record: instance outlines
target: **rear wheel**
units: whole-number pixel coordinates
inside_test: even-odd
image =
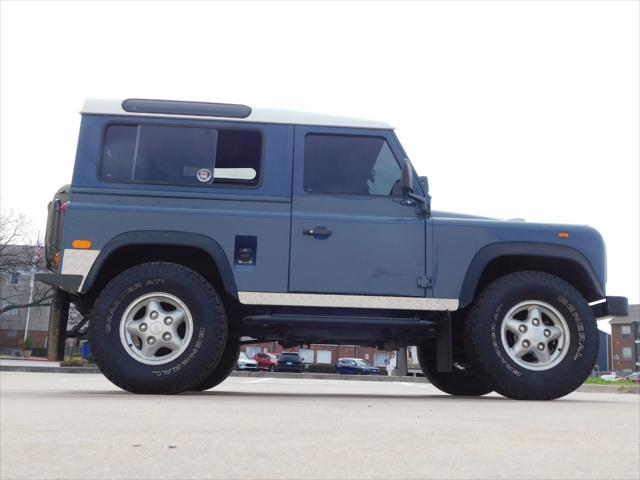
[[[423,345],[418,347],[418,359],[422,370],[425,376],[435,387],[444,392],[452,395],[461,396],[480,396],[491,392],[493,389],[480,379],[465,361],[455,361],[452,372],[437,372],[437,357],[435,347],[430,345]]]
[[[195,391],[203,391],[208,390],[220,384],[232,373],[238,358],[240,350],[240,342],[236,339],[229,339],[224,352],[218,364],[207,378],[193,389]]]
[[[595,317],[585,298],[572,286],[560,278],[543,272],[524,271],[507,275],[489,284],[479,296],[465,320],[465,340],[467,351],[471,352],[470,361],[483,379],[494,386],[497,392],[510,398],[528,400],[546,400],[561,397],[573,391],[581,385],[591,372],[597,358],[599,343]]]
[[[224,307],[216,292],[204,278],[192,270],[177,264],[155,262],[134,266],[115,277],[102,291],[96,301],[91,315],[90,340],[96,363],[107,378],[122,389],[135,393],[170,394],[190,390],[205,380],[217,365],[224,351],[227,333],[227,322]]]

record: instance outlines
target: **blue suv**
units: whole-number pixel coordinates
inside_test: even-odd
[[[379,374],[378,368],[371,365],[365,360],[357,358],[341,358],[336,365],[336,373],[341,374],[371,375],[375,375]]]
[[[47,272],[37,279],[55,287],[49,334],[49,355],[53,360],[62,356],[70,302],[82,313],[95,360],[106,377],[121,388],[134,393],[170,394],[210,389],[224,380],[234,367],[243,337],[256,342],[280,342],[285,348],[311,343],[356,344],[391,349],[416,344],[422,369],[434,386],[452,395],[482,395],[492,391],[517,399],[553,399],[570,393],[589,376],[598,354],[597,318],[627,314],[627,298],[607,296],[605,246],[601,235],[591,227],[500,220],[433,209],[427,178],[418,176],[392,127],[383,122],[217,103],[131,99],[85,101],[71,185],[58,190],[49,206],[46,241]],[[499,189],[488,175],[484,180],[489,194]]]

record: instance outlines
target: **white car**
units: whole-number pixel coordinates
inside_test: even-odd
[[[237,362],[237,370],[243,371],[247,370],[248,371],[258,371],[258,365],[257,361],[248,358],[244,352],[240,352]]]

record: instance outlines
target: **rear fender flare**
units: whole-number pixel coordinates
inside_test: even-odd
[[[109,241],[101,250],[90,270],[82,287],[82,293],[86,293],[92,288],[98,277],[102,268],[112,254],[123,247],[131,246],[152,245],[156,246],[160,245],[197,248],[208,254],[217,266],[225,291],[233,298],[238,299],[237,287],[229,261],[224,251],[218,242],[207,236],[194,233],[174,231],[153,231],[133,231],[120,234]]]

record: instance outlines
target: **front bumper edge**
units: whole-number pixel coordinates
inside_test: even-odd
[[[628,316],[629,312],[628,307],[628,300],[626,297],[616,296],[605,296],[605,301],[591,306],[595,316],[598,319],[608,317],[617,317]]]

